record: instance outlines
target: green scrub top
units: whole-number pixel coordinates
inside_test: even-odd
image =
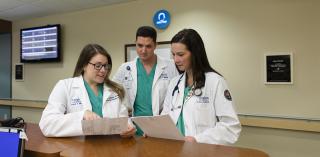
[[[185,129],[183,115],[183,106],[177,122],[176,126],[182,135],[185,136]],[[186,98],[189,93],[191,89],[191,87],[186,87],[184,91],[184,96],[183,98],[185,103]]]
[[[152,86],[155,72],[156,64],[152,67],[152,69],[148,75],[142,63],[141,62],[140,58],[138,58],[136,63],[137,69],[137,89],[136,96],[134,104],[134,111],[133,115],[136,116],[153,116],[152,105]],[[143,132],[138,126],[137,129],[136,135],[142,136]]]
[[[97,114],[101,117],[103,117],[102,111],[103,93],[103,84],[98,84],[98,95],[95,95],[94,91],[91,88],[88,83],[84,80],[84,84],[88,94],[92,107],[92,111]]]

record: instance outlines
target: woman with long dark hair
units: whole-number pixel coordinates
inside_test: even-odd
[[[206,53],[203,41],[199,34],[194,29],[184,29],[176,34],[171,41],[171,49],[176,66],[182,74],[172,79],[168,87],[166,98],[164,102],[164,108],[161,114],[169,114],[179,130],[185,137],[185,141],[194,142],[216,144],[231,144],[237,141],[241,130],[241,126],[234,108],[234,105],[228,88],[225,79],[216,71],[210,66]]]

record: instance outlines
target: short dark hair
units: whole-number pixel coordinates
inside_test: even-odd
[[[153,27],[149,26],[142,26],[138,28],[136,34],[136,41],[139,36],[144,37],[149,37],[153,39],[154,43],[156,43],[157,37],[157,33],[155,29]]]
[[[202,39],[200,35],[195,30],[191,29],[183,29],[174,36],[171,41],[171,44],[176,43],[181,43],[185,45],[187,49],[191,52],[191,66],[192,70],[195,89],[204,87],[205,83],[205,73],[208,72],[214,72],[220,75],[218,72],[211,67],[209,62],[207,56],[204,44]]]

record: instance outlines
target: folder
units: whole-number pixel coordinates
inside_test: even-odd
[[[173,122],[169,115],[161,115],[157,116],[145,116],[135,117],[131,117],[131,119],[134,123],[140,127],[147,136],[152,137],[167,139],[180,140],[184,140],[184,136],[180,134],[179,130],[177,128]]]

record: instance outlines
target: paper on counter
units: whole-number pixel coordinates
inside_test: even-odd
[[[135,117],[131,117],[132,121],[136,123],[143,131],[147,136],[159,138],[169,139],[180,140],[184,140],[184,138],[180,133],[176,126],[174,124],[172,120],[169,115],[161,115],[157,116],[147,116]]]
[[[119,118],[105,118],[94,120],[82,120],[82,128],[84,135],[106,135],[119,134],[127,130],[128,124],[128,117],[121,117]]]

